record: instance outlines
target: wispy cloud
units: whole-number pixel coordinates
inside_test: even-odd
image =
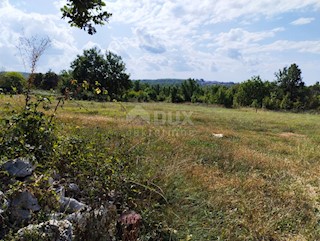
[[[300,18],[290,23],[293,25],[304,25],[309,24],[315,20],[315,18]]]
[[[160,54],[165,52],[166,50],[165,46],[162,44],[160,39],[146,32],[145,30],[141,29],[137,29],[135,32],[138,37],[139,41],[139,46],[140,48],[155,54]]]

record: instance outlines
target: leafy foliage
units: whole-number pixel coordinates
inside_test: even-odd
[[[37,97],[36,102],[30,102],[22,111],[18,112],[6,119],[2,120],[4,124],[0,133],[0,157],[13,158],[27,156],[35,157],[37,161],[41,162],[43,164],[52,156],[56,144],[57,138],[55,132],[55,128],[53,120],[50,116],[45,115],[43,111],[39,110],[39,108],[47,109],[50,102],[49,98]]]
[[[67,18],[69,19],[68,23],[72,26],[77,27],[86,31],[91,35],[96,33],[96,29],[93,25],[104,25],[104,23],[108,21],[112,14],[105,11],[103,9],[106,5],[104,1],[100,0],[83,1],[81,0],[68,0],[67,4],[61,9],[62,13],[62,18]]]
[[[15,72],[7,72],[5,73],[0,75],[0,87],[4,92],[5,93],[15,94],[19,94],[23,92],[23,91],[26,87],[27,83],[26,79],[24,78],[22,74]]]
[[[251,78],[251,79],[244,82],[240,85],[235,96],[234,100],[234,104],[237,106],[250,106],[255,100],[255,106],[259,106],[261,109],[262,105],[262,103],[264,96],[266,96],[267,92],[266,88],[264,84],[259,76],[255,76]]]
[[[301,73],[302,73],[297,64],[292,64],[289,68],[285,67],[277,73],[275,74],[277,79],[277,82],[280,88],[283,92],[284,96],[288,95],[289,96],[284,98],[289,98],[291,102],[297,101],[300,96],[301,98],[301,91],[304,87],[305,84],[302,80]]]
[[[33,86],[36,88],[41,89],[48,90],[57,88],[59,81],[59,76],[55,73],[53,71],[49,70],[48,72],[44,74],[40,73],[34,74],[33,82]]]
[[[185,81],[181,84],[181,86],[182,94],[185,101],[190,102],[193,96],[201,92],[200,85],[193,79],[189,79]]]
[[[121,98],[124,93],[131,87],[131,80],[129,79],[129,75],[125,72],[126,70],[125,65],[120,56],[108,51],[105,56],[101,54],[101,51],[96,48],[93,48],[88,50],[84,50],[84,54],[80,56],[78,55],[71,65],[73,78],[77,81],[78,85],[77,89],[77,93],[88,92],[99,95],[101,93],[109,95],[111,99],[117,99]]]
[[[320,111],[320,90],[319,83],[309,87],[305,86],[301,76],[301,71],[296,64],[292,64],[289,68],[285,67],[276,74],[277,79],[274,82],[264,81],[258,76],[254,76],[250,79],[239,84],[235,84],[230,86],[220,85],[200,85],[198,80],[189,79],[177,84],[168,85],[168,82],[163,85],[148,83],[141,81],[135,81],[132,89],[127,96],[126,100],[147,101],[166,101],[175,103],[186,102],[214,104],[221,105],[228,108],[235,107],[251,107],[257,109],[264,108],[274,110],[292,110],[296,111],[313,110]]]

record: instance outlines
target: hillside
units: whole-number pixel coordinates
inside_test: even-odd
[[[141,83],[146,83],[152,85],[157,85],[155,84],[164,85],[178,85],[182,83],[186,79],[173,79],[167,78],[169,79],[140,79]],[[226,82],[212,81],[208,81],[201,79],[197,79],[196,81],[202,86],[216,85],[231,86],[235,84],[234,82]],[[133,80],[136,81],[138,80]]]

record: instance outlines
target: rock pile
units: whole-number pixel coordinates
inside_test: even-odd
[[[54,180],[51,176],[48,181],[49,189],[54,191],[56,198],[56,203],[59,207],[55,212],[46,208],[41,207],[35,193],[33,193],[32,188],[25,188],[29,185],[23,185],[15,190],[0,190],[0,240],[7,234],[2,228],[4,221],[9,222],[11,226],[17,225],[21,229],[16,229],[15,237],[19,240],[36,240],[69,241],[73,240],[77,231],[81,235],[87,235],[83,240],[87,238],[94,239],[90,231],[94,233],[94,229],[106,229],[106,227],[111,227],[110,223],[115,222],[114,226],[121,224],[122,236],[130,236],[135,238],[127,240],[137,240],[140,226],[141,216],[133,211],[127,212],[121,215],[119,219],[116,218],[117,214],[117,210],[116,206],[109,202],[97,209],[93,209],[84,203],[74,198],[78,196],[81,191],[78,185],[74,183],[69,183],[62,185],[56,176]],[[9,161],[0,166],[0,171],[6,172],[9,176],[10,184],[19,182],[26,183],[35,182],[32,178],[36,166],[34,162],[27,158],[19,158]],[[42,211],[46,217],[46,222],[36,223],[35,213]],[[115,230],[109,230],[103,235],[109,240],[114,240],[110,237],[118,231]],[[90,234],[88,236],[88,229]]]

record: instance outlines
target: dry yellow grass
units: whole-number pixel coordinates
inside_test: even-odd
[[[59,109],[57,117],[62,132],[71,135],[76,128],[89,131],[98,127],[100,131],[122,133],[130,150],[142,149],[136,157],[141,174],[148,173],[150,180],[162,188],[169,203],[163,211],[173,228],[177,229],[179,238],[184,241],[187,235],[192,234],[194,240],[320,240],[319,196],[320,192],[320,117],[316,115],[284,113],[276,113],[265,111],[255,113],[255,110],[232,110],[213,107],[159,103],[142,104],[138,103],[99,103],[81,102],[82,109],[73,103],[67,102],[63,109]],[[126,121],[126,114],[136,105],[140,105],[151,114],[155,111],[171,112],[192,111],[192,124],[184,125],[173,125],[166,123],[162,125],[158,123],[130,122]],[[213,133],[222,133],[224,138],[214,138]],[[117,148],[116,144],[111,148]]]

